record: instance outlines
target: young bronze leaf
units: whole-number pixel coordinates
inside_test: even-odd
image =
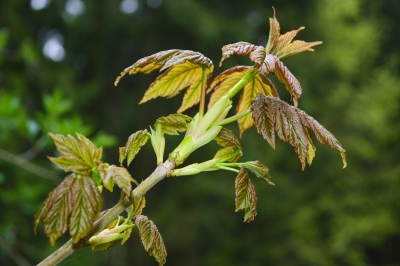
[[[244,222],[252,222],[257,214],[256,206],[257,204],[257,199],[254,185],[249,176],[247,171],[243,167],[239,172],[235,180],[235,212],[242,210],[246,211],[245,212]]]
[[[266,47],[266,51],[268,54],[272,54],[278,57],[278,58],[282,58],[290,56],[304,51],[315,51],[311,47],[323,43],[319,41],[313,42],[308,43],[303,41],[296,41],[292,42],[293,38],[296,36],[299,31],[304,29],[304,27],[300,27],[299,29],[288,32],[280,36],[280,25],[275,15],[275,9],[274,11],[274,17],[270,19],[270,28],[269,39]]]
[[[243,165],[241,166],[249,170],[254,173],[257,177],[261,179],[261,181],[265,182],[270,185],[275,185],[270,179],[269,171],[268,167],[261,163],[260,161],[256,160],[257,161],[252,161],[241,164]]]
[[[141,214],[146,204],[146,201],[145,196],[143,196],[138,199],[134,201],[132,205],[125,210],[130,214],[130,216],[133,218],[137,217],[136,216]]]
[[[48,237],[52,246],[54,245],[56,240],[68,230],[69,217],[73,207],[70,190],[76,180],[75,175],[69,175],[50,193],[44,202],[39,210],[35,215],[34,228],[35,234],[37,226],[43,217],[44,231],[45,235]]]
[[[129,197],[131,193],[132,189],[132,185],[131,182],[137,183],[131,176],[127,170],[126,168],[122,167],[111,166],[107,168],[103,167],[100,169],[99,167],[100,173],[99,171],[101,179],[102,178],[104,186],[109,190],[112,192],[112,186],[106,185],[116,183],[121,190]]]
[[[330,132],[317,121],[312,117],[308,115],[303,111],[299,109],[295,109],[298,114],[300,118],[301,122],[305,127],[313,132],[320,143],[323,144],[327,145],[336,150],[340,152],[342,157],[344,168],[343,166],[344,169],[347,165],[345,154],[346,150],[342,147],[338,140],[334,137],[334,135]],[[315,146],[314,149],[315,151]]]
[[[73,243],[77,243],[81,239],[86,236],[91,229],[95,220],[99,213],[101,209],[102,202],[102,198],[99,190],[96,184],[91,177],[83,176],[79,178],[75,178],[75,182],[73,184],[70,189],[70,198],[72,207],[70,219],[69,224],[69,231],[73,241]]]
[[[139,236],[144,247],[146,251],[149,255],[153,256],[160,265],[164,265],[166,261],[167,252],[166,251],[163,240],[157,228],[154,223],[145,216],[141,215],[138,215],[135,220],[135,223],[139,231]]]
[[[171,49],[173,50],[168,50],[159,52],[150,56],[145,57],[139,60],[129,67],[128,67],[122,72],[120,74],[114,83],[115,86],[119,83],[120,79],[126,74],[132,75],[135,74],[139,73],[148,74],[154,71],[162,68],[165,63],[169,58],[175,54],[180,53],[180,50],[176,49]]]
[[[50,160],[56,164],[61,168],[67,172],[73,172],[84,175],[90,175],[92,168],[95,168],[102,161],[100,161],[102,154],[102,148],[98,148],[88,139],[82,135],[77,134],[78,140],[76,140],[72,135],[64,136],[59,134],[55,134],[49,133],[49,134],[53,139],[57,149],[64,156],[56,157],[58,158],[49,157]]]
[[[162,126],[162,133],[170,135],[176,135],[180,134],[177,132],[182,132],[186,131],[188,123],[192,120],[192,118],[186,115],[182,114],[170,114],[169,116],[165,117],[158,118],[155,123],[154,126],[156,128],[158,124]]]
[[[315,155],[315,146],[313,145],[307,129],[312,130],[316,135],[318,140],[323,144],[325,144],[337,150],[341,153],[344,165],[346,167],[345,155],[345,151],[335,137],[314,119],[302,111],[277,98],[266,96],[259,94],[253,102],[252,107],[253,114],[252,116],[258,131],[274,148],[275,134],[282,140],[291,144],[297,153],[302,165],[302,169],[305,169],[306,162],[311,163],[312,159]]]
[[[122,165],[123,161],[127,158],[127,165],[129,166],[132,161],[137,154],[140,150],[143,145],[145,145],[149,138],[147,134],[147,130],[146,129],[144,130],[140,130],[130,136],[129,137],[125,147],[120,147],[119,152],[119,161]]]
[[[256,45],[245,42],[238,42],[236,43],[223,46],[222,51],[222,57],[219,65],[221,66],[223,61],[228,58],[232,55],[235,54],[243,56],[249,56],[251,61],[255,63],[257,67],[257,68],[261,66],[263,64],[266,53],[265,48],[262,46],[256,46]]]
[[[265,96],[259,94],[253,102],[252,108],[253,114],[252,116],[257,128],[258,133],[262,134],[264,138],[270,143],[274,143],[275,134],[282,140],[289,143],[294,147],[304,169],[306,162],[309,147],[307,135],[308,134],[303,127],[297,114],[295,108],[277,98]]]
[[[297,107],[298,103],[297,99],[301,96],[302,92],[302,89],[300,83],[296,78],[289,70],[280,60],[276,59],[276,65],[274,70],[273,73],[282,84],[283,84],[287,91],[289,91],[293,98],[294,106]]]
[[[167,60],[164,65],[160,70],[161,71],[170,67],[184,63],[188,61],[190,63],[203,66],[205,68],[211,68],[212,66],[212,61],[208,58],[203,55],[203,54],[189,50],[179,50],[179,53],[176,53]]]
[[[236,112],[237,114],[249,109],[254,98],[260,93],[268,96],[279,97],[275,87],[269,79],[262,74],[257,74],[255,78],[252,81],[245,85],[243,92],[240,97],[239,102],[236,108]],[[239,131],[240,129],[240,136],[246,130],[253,126],[254,122],[250,114],[238,119]]]
[[[202,78],[204,66],[198,64],[194,64],[187,60],[186,62],[176,65],[170,68],[157,78],[149,87],[139,104],[158,97],[164,97],[171,98],[175,96],[185,89],[188,89],[184,97],[182,105],[178,111],[182,112],[188,108],[196,104],[200,101],[201,91],[204,85],[202,81]],[[209,77],[213,70],[212,66],[206,69],[206,76]]]
[[[247,66],[236,66],[225,71],[220,74],[216,77],[214,79],[210,86],[209,90],[206,92],[208,93],[213,90],[215,91],[212,94],[208,105],[208,109],[210,109],[222,96],[226,95],[231,88],[244,76],[246,75],[249,70],[250,72],[252,68]]]
[[[236,162],[240,160],[242,156],[242,149],[241,145],[239,141],[233,133],[233,132],[225,128],[222,128],[218,135],[214,138],[215,141],[224,148],[218,151],[214,157],[215,158],[219,158],[223,160],[224,162],[228,161],[229,162]]]

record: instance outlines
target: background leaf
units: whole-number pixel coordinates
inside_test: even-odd
[[[242,168],[235,179],[235,211],[237,212],[244,209],[245,213],[244,222],[252,222],[257,214],[256,205],[257,207],[257,199],[254,185],[249,176],[246,170]]]
[[[139,230],[139,236],[143,245],[145,249],[149,254],[155,258],[159,265],[165,265],[167,253],[164,245],[163,240],[157,228],[154,223],[145,216],[140,215],[135,218],[135,223]]]

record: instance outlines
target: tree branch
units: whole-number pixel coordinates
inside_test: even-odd
[[[78,249],[88,246],[87,241],[91,237],[99,231],[107,226],[111,221],[132,204],[132,200],[127,197],[125,197],[122,201],[118,202],[114,207],[110,209],[102,216],[96,220],[94,224],[92,229],[88,235],[77,244],[73,244],[72,239],[66,242],[66,243],[40,263],[38,265],[44,266],[51,265],[56,265],[69,256]],[[167,160],[162,164],[157,167],[152,174],[136,187],[132,192],[132,199],[136,200],[142,196],[157,183],[164,179],[175,166],[174,162]]]
[[[45,179],[55,182],[59,181],[59,179],[57,175],[54,171],[48,170],[39,166],[20,156],[15,155],[5,150],[1,149],[0,150],[0,159],[1,159],[9,163],[13,164],[34,174]]]

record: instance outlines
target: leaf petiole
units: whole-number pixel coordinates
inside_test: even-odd
[[[236,121],[241,118],[252,112],[250,107],[244,111],[240,113],[222,120],[216,122],[211,125],[211,127],[214,126],[221,126],[229,124]]]

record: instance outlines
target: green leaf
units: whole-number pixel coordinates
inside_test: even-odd
[[[228,58],[232,55],[235,54],[243,56],[249,56],[250,60],[254,62],[256,64],[257,68],[261,66],[263,64],[266,53],[265,48],[262,46],[256,46],[256,45],[245,42],[238,42],[236,43],[223,46],[222,51],[222,58],[219,65],[221,66],[223,61]]]
[[[256,206],[257,204],[257,199],[254,185],[249,176],[246,170],[242,168],[239,172],[235,180],[235,211],[237,212],[244,209],[245,213],[244,222],[252,222],[257,214]]]
[[[92,227],[94,220],[98,216],[102,203],[101,195],[96,184],[92,178],[84,176],[78,178],[74,175],[69,175],[64,181],[51,192],[35,216],[34,228],[36,233],[36,227],[43,217],[44,231],[52,246],[56,241],[68,228],[74,243],[76,243],[88,233]]]
[[[137,183],[131,176],[127,169],[123,167],[109,166],[110,167],[104,166],[103,168],[104,164],[99,167],[99,173],[104,185],[108,190],[112,192],[114,183],[116,183],[121,190],[129,197],[130,197],[132,189],[132,185],[131,182]]]
[[[242,149],[241,145],[239,141],[233,133],[233,132],[225,128],[222,128],[218,134],[214,139],[216,142],[224,148],[219,150],[213,158],[217,158],[221,159],[220,162],[236,162],[240,160],[242,156]]]
[[[240,97],[238,104],[236,107],[236,115],[246,110],[251,107],[251,103],[258,93],[261,93],[270,96],[279,97],[277,90],[270,80],[263,74],[257,74],[252,81],[245,85],[243,92]],[[214,91],[211,96],[208,108],[209,108],[223,96],[244,76],[250,71],[254,71],[253,67],[243,66],[238,66],[229,69],[217,76],[212,83],[208,92],[214,89]],[[254,123],[249,114],[238,120],[240,135],[246,130],[254,125]]]
[[[55,163],[61,168],[67,172],[73,172],[84,175],[90,175],[93,168],[96,168],[101,162],[102,148],[98,148],[88,139],[82,135],[77,133],[78,140],[71,136],[72,135],[65,136],[58,134],[48,133],[53,139],[57,149],[63,156],[55,158],[49,157],[50,160]]]
[[[180,64],[175,65],[166,71],[153,82],[145,93],[144,98],[138,103],[140,104],[152,99],[159,97],[164,97],[171,98],[179,94],[182,90],[187,89],[181,106],[177,112],[182,112],[200,101],[201,93],[204,84],[202,82],[203,66],[198,64],[194,64],[188,61]],[[213,70],[212,65],[207,71],[206,76],[210,77]]]
[[[143,196],[138,199],[134,201],[132,205],[126,209],[126,210],[130,216],[130,217],[135,218],[136,216],[141,214],[146,204],[146,201],[145,196]]]
[[[304,29],[306,27],[301,27],[297,30],[293,30],[282,35],[280,33],[280,25],[275,15],[275,9],[274,11],[274,17],[270,19],[270,29],[269,38],[268,42],[266,46],[266,52],[274,55],[279,58],[283,58],[305,51],[315,51],[311,47],[318,45],[323,43],[319,41],[309,43],[302,41],[292,41],[299,31]]]
[[[243,165],[241,166],[251,171],[252,172],[259,178],[264,182],[270,185],[275,185],[270,179],[269,171],[268,167],[261,163],[260,161],[256,160],[257,161],[252,161],[241,164]]]
[[[139,230],[139,236],[144,247],[146,251],[149,255],[153,256],[160,265],[164,265],[166,261],[167,252],[166,251],[163,240],[157,228],[154,223],[145,216],[140,215],[135,218],[135,223]]]
[[[94,179],[84,176],[76,179],[70,191],[73,204],[72,210],[69,223],[69,231],[73,241],[73,243],[76,243],[90,232],[94,222],[100,211],[102,203],[102,198],[96,184],[93,180]]]
[[[230,89],[244,76],[249,72],[247,71],[252,71],[253,68],[246,66],[237,66],[224,71],[216,77],[214,79],[206,93],[210,93],[213,89],[214,91],[211,96],[209,101],[208,108],[209,109],[223,96],[227,94]]]
[[[146,129],[144,130],[140,130],[130,136],[129,137],[125,147],[120,147],[119,150],[119,161],[122,165],[123,161],[127,158],[127,165],[129,166],[132,161],[139,151],[140,151],[141,147],[145,145],[149,138],[147,134],[147,130]]]
[[[49,239],[52,246],[54,245],[56,240],[68,230],[69,216],[73,207],[72,203],[70,190],[76,180],[75,175],[68,175],[52,192],[51,191],[39,210],[35,215],[34,228],[35,234],[37,226],[43,218],[44,229],[44,233]]]
[[[177,132],[182,132],[186,131],[188,123],[192,120],[192,118],[186,115],[180,114],[170,114],[169,116],[165,117],[164,116],[156,120],[154,127],[157,128],[157,125],[161,125],[162,129],[162,133],[170,135],[176,135],[180,134]]]
[[[337,139],[327,130],[313,118],[309,116],[303,111],[288,104],[280,99],[259,94],[253,102],[252,107],[253,112],[252,117],[255,122],[258,133],[262,134],[263,137],[274,149],[275,145],[275,134],[282,140],[289,143],[294,147],[302,165],[304,170],[307,160],[310,165],[312,160],[315,155],[315,148],[308,133],[308,129],[314,132],[319,142],[338,150],[341,154],[344,166],[346,166],[345,151]]]
[[[243,92],[240,97],[239,102],[236,108],[236,114],[243,112],[251,107],[251,104],[255,97],[260,93],[268,96],[279,97],[276,89],[272,82],[262,74],[257,74],[252,81],[245,85]],[[238,119],[239,130],[240,132],[240,136],[242,136],[243,132],[253,126],[254,122],[250,114]]]
[[[146,74],[159,69],[160,71],[167,70],[162,74],[149,87],[140,103],[143,103],[149,100],[160,96],[170,98],[175,96],[184,89],[188,89],[185,94],[182,104],[178,112],[182,112],[200,101],[201,92],[209,82],[213,69],[212,61],[200,53],[188,50],[167,50],[152,55],[139,60],[131,66],[125,69],[116,80],[114,84],[117,85],[121,78],[127,73],[131,74],[142,73]],[[205,83],[202,81],[203,73],[206,77]]]

